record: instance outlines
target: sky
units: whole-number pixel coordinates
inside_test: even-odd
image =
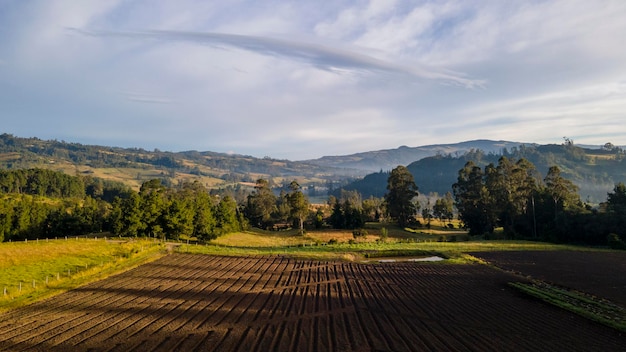
[[[174,151],[199,150],[298,160],[409,146],[453,143],[476,139],[489,139],[546,144],[563,142],[564,136],[578,144],[626,144],[626,1],[620,0],[492,0],[471,1],[461,0],[332,0],[236,0],[222,1],[200,0],[0,0],[0,133],[88,144]]]

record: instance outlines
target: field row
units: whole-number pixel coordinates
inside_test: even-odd
[[[591,323],[579,317],[521,296],[507,286],[513,276],[482,265],[450,265],[409,263],[362,264],[291,259],[278,256],[236,258],[186,254],[174,254],[114,277],[71,291],[59,296],[0,316],[0,350],[9,351],[33,350],[151,351],[228,350],[253,351],[280,350],[316,351],[331,350],[369,350],[392,351],[429,350],[451,351],[554,350],[617,350],[623,347],[626,340],[615,331]]]

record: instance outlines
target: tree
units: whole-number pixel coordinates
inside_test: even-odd
[[[195,189],[194,205],[193,234],[198,240],[209,240],[215,238],[215,231],[216,221],[214,211],[213,201],[205,188],[200,185],[199,184],[197,189]]]
[[[441,221],[446,220],[449,222],[453,219],[454,213],[454,200],[451,193],[447,192],[444,197],[436,200],[433,209],[433,215]]]
[[[418,188],[414,181],[413,176],[405,166],[400,165],[392,170],[388,178],[387,191],[385,195],[385,201],[388,214],[390,218],[396,221],[400,227],[404,227],[412,222],[417,211],[417,207],[413,200],[418,194]]]
[[[163,236],[164,227],[162,218],[167,209],[166,198],[165,200],[166,191],[166,187],[161,184],[161,180],[157,179],[153,179],[143,183],[140,189],[139,194],[141,198],[141,203],[142,217],[146,233],[150,236],[159,237]]]
[[[239,221],[237,211],[237,204],[235,200],[229,196],[225,196],[219,203],[217,207],[216,214],[216,221],[220,234],[225,234],[233,232],[240,231],[241,227]]]
[[[135,192],[131,192],[127,199],[116,198],[113,204],[112,217],[114,233],[124,236],[134,237],[144,234],[145,224],[143,221],[143,214],[141,206],[141,197]]]
[[[459,213],[459,217],[462,221],[465,227],[469,229],[470,235],[478,235],[488,233],[492,233],[495,225],[495,221],[494,210],[491,205],[489,192],[484,183],[484,173],[480,167],[470,161],[459,171],[457,181],[453,186],[453,193],[455,200],[455,204]]]
[[[265,229],[272,223],[272,215],[276,210],[276,204],[277,200],[271,189],[267,180],[261,179],[257,179],[254,193],[248,196],[247,200],[246,213],[247,217],[253,226]]]
[[[544,180],[546,190],[550,195],[554,202],[554,218],[556,223],[559,208],[565,209],[574,207],[580,204],[580,199],[578,193],[578,187],[569,180],[562,177],[560,169],[556,166],[551,166]]]
[[[497,222],[504,227],[505,234],[516,235],[516,223],[526,212],[531,199],[531,194],[537,190],[537,173],[534,165],[527,160],[523,158],[514,163],[504,156],[499,159],[497,168],[490,164],[485,169],[485,185],[489,193],[491,204],[497,218]]]
[[[178,240],[182,236],[190,236],[193,232],[193,224],[194,214],[193,209],[190,203],[190,199],[182,197],[173,197],[170,201],[163,214],[163,229],[167,237],[171,239]]]
[[[291,210],[290,214],[292,219],[297,222],[301,233],[303,233],[304,227],[304,220],[308,215],[309,209],[309,203],[305,195],[301,191],[299,184],[295,181],[292,181],[289,186],[290,190],[288,197],[289,202]]]

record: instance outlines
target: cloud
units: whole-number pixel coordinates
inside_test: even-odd
[[[167,98],[149,94],[126,92],[124,95],[129,101],[141,103],[158,104],[171,104],[175,102],[171,99]]]
[[[626,143],[624,116],[626,109],[626,53],[622,42],[626,35],[626,1],[606,0],[492,1],[436,0],[283,1],[279,0],[222,2],[194,0],[85,1],[73,6],[71,0],[8,1],[0,13],[0,112],[6,132],[21,135],[167,150],[234,150],[242,154],[298,159],[415,145],[446,143],[479,138],[505,139],[533,142],[560,142],[563,135],[582,143]]]
[[[241,49],[263,55],[288,58],[307,63],[321,69],[333,71],[343,69],[374,73],[385,73],[411,77],[415,79],[424,79],[440,81],[445,84],[451,84],[471,88],[484,87],[485,81],[477,79],[471,79],[453,71],[429,69],[415,65],[407,66],[380,59],[354,51],[319,44],[311,42],[289,40],[267,37],[223,33],[207,32],[159,31],[154,30],[129,32],[111,31],[95,31],[73,28],[69,28],[71,31],[85,35],[97,37],[123,37],[139,39],[146,39],[189,42],[207,45],[217,48],[224,46]]]

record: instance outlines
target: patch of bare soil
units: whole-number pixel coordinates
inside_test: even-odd
[[[543,281],[595,295],[626,307],[626,252],[608,251],[518,251],[506,252],[483,252],[471,254],[494,264],[495,266]]]
[[[615,351],[624,349],[626,338],[615,331],[572,314],[525,297],[506,285],[515,278],[510,274],[482,265],[444,265],[404,262],[377,264],[363,264],[292,259],[278,256],[237,258],[184,254],[173,254],[130,271],[0,316],[0,350],[6,351],[393,351]]]

